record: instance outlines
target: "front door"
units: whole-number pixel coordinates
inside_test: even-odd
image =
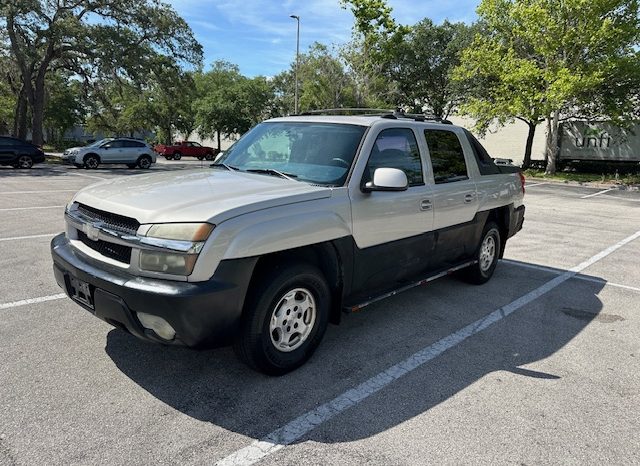
[[[365,145],[364,150],[369,146],[369,156],[362,175],[352,179],[349,189],[352,207],[353,235],[355,244],[353,289],[354,293],[394,288],[401,282],[427,270],[433,246],[433,211],[431,203],[431,188],[425,183],[424,166],[414,129],[393,127],[379,131],[372,146]],[[396,168],[405,171],[409,184],[408,190],[399,192],[362,192],[361,186],[371,179],[376,168]]]

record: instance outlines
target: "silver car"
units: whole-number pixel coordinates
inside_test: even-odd
[[[143,141],[130,138],[108,138],[96,142],[86,147],[72,148],[64,152],[64,159],[66,163],[72,164],[79,168],[95,169],[102,164],[125,164],[130,168],[137,168],[148,169],[152,164],[156,162],[156,155],[150,146]]]

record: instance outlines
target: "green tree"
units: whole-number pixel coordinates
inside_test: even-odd
[[[518,117],[532,124],[543,119],[547,121],[548,133],[546,155],[548,160],[547,172],[555,173],[560,121],[564,118],[577,117],[604,117],[620,121],[634,113],[633,100],[629,98],[640,77],[640,56],[637,49],[640,36],[638,0],[483,0],[478,9],[479,18],[486,24],[486,34],[477,35],[468,50],[464,53],[459,73],[460,78],[475,81],[476,94],[464,110],[482,121],[495,120],[501,123]]]
[[[46,84],[45,100],[44,125],[48,133],[48,141],[61,140],[65,132],[75,125],[83,122],[84,118],[84,111],[82,103],[83,93],[81,84],[78,80],[72,79],[65,74],[59,73],[51,73],[48,78]]]
[[[202,51],[185,21],[177,15],[169,5],[152,0],[61,0],[54,2],[47,0],[3,0],[0,4],[0,22],[6,23],[7,39],[14,60],[20,72],[20,95],[25,95],[31,109],[33,141],[42,144],[45,100],[45,84],[48,73],[54,68],[65,68],[82,76],[86,81],[105,76],[118,77],[126,74],[135,81],[146,73],[145,61],[159,54],[171,57],[175,62],[197,64],[201,61]],[[25,120],[27,115],[20,112],[16,117]]]
[[[194,107],[197,130],[200,135],[206,137],[216,137],[219,150],[221,147],[221,136],[231,137],[245,132],[268,115],[273,97],[273,90],[264,77],[258,77],[250,79],[242,75],[236,65],[223,61],[216,61],[209,72],[196,74],[195,79],[198,96],[194,103]]]
[[[304,111],[325,108],[351,107],[356,104],[354,93],[354,84],[350,74],[339,57],[331,53],[328,47],[319,43],[315,43],[310,47],[308,52],[300,55],[298,75],[300,90],[300,111]],[[274,77],[273,83],[277,94],[277,100],[274,106],[283,114],[290,114],[294,107],[293,100],[295,81],[295,61],[289,69]]]
[[[353,36],[351,41],[343,47],[340,54],[353,81],[355,102],[357,107],[388,107],[394,96],[394,90],[384,75],[384,64],[388,62],[389,49],[386,45],[391,37],[398,37],[406,31],[404,27],[398,25],[392,16],[392,8],[388,6],[384,0],[341,0],[342,7],[350,10],[354,16]]]
[[[452,23],[445,21],[440,25],[436,25],[429,19],[425,19],[413,26],[401,28],[385,41],[383,47],[386,51],[381,56],[384,63],[384,72],[394,84],[399,104],[413,108],[417,112],[422,112],[426,106],[437,118],[446,119],[450,114],[464,100],[465,90],[461,82],[453,79],[452,72],[459,63],[461,51],[469,45],[473,38],[473,28],[461,23]]]

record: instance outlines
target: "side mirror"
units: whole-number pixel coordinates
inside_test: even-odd
[[[408,189],[408,180],[405,173],[402,170],[394,168],[377,168],[373,175],[373,181],[366,182],[362,188],[362,192],[383,191],[404,191]]]

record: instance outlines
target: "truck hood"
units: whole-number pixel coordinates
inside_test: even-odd
[[[102,182],[84,188],[75,195],[73,201],[81,203],[98,209],[137,219],[141,224],[171,222],[210,222],[216,224],[239,215],[267,208],[330,197],[331,188],[313,186],[306,183],[284,179],[268,175],[226,171],[211,168],[207,169],[172,171],[163,173],[130,176]]]

